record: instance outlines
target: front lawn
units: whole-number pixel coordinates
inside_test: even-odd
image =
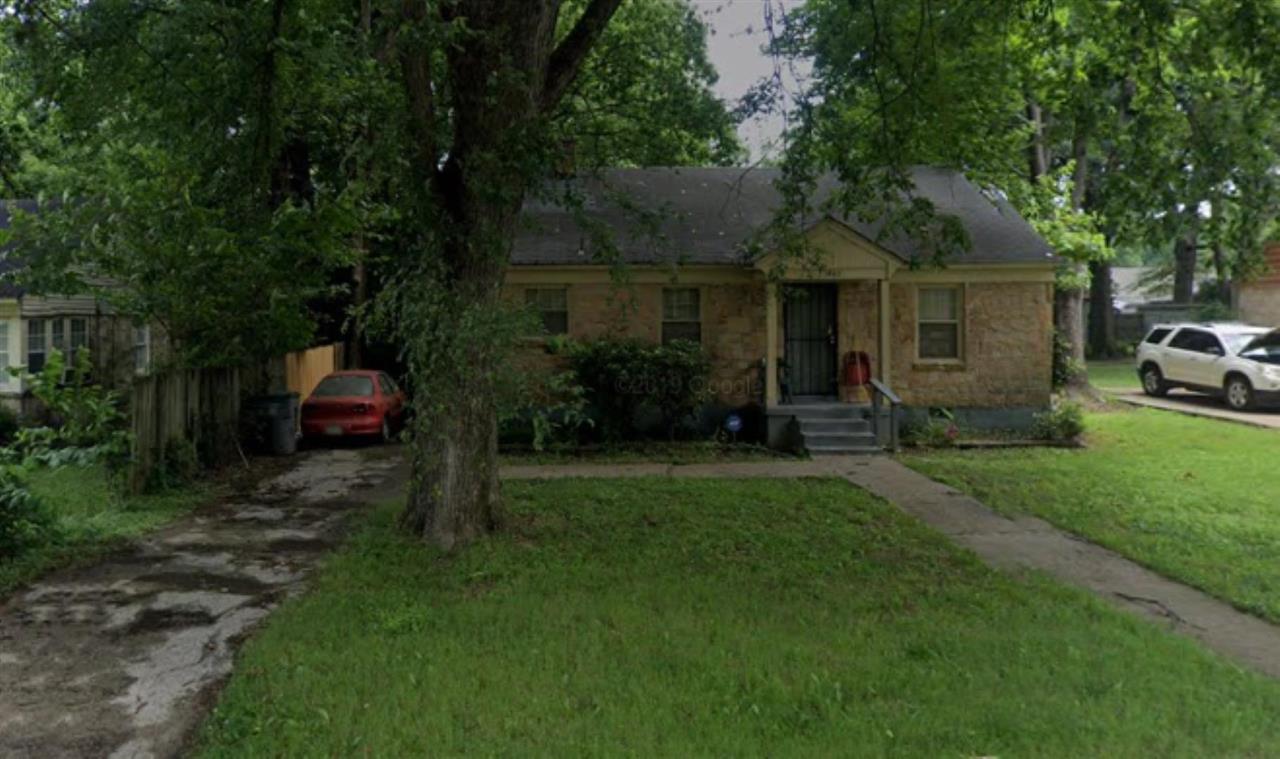
[[[968,493],[1003,513],[1031,513],[1115,550],[1162,573],[1201,588],[1242,608],[1280,623],[1280,470],[1277,466],[1280,433],[1156,410],[1138,410],[1088,415],[1087,450],[1042,449],[980,452],[927,452],[902,457],[907,465]]]
[[[446,558],[395,532],[395,505],[380,509],[349,546],[329,561],[309,595],[288,602],[242,651],[236,671],[200,738],[197,753],[207,756],[613,755],[656,756],[1089,756],[1266,755],[1280,744],[1280,684],[1228,665],[1196,645],[1038,576],[1015,578],[994,572],[896,509],[837,480],[644,480],[510,483],[505,486],[512,522],[507,532]]]
[[[0,599],[19,586],[54,568],[93,558],[125,538],[147,531],[191,509],[209,497],[209,487],[197,485],[153,495],[123,496],[114,488],[102,466],[66,466],[52,469],[44,468],[34,470],[28,478],[30,491],[42,501],[53,517],[55,529],[47,542],[30,548],[17,557],[0,557]]]
[[[658,463],[678,465],[746,461],[763,461],[796,457],[758,445],[728,444],[712,441],[682,441],[674,442],[642,441],[587,447],[578,447],[537,451],[503,451],[501,458],[504,465],[543,465],[643,463]]]
[[[1135,363],[1133,359],[1089,362],[1087,368],[1090,385],[1100,389],[1114,392],[1137,391],[1141,390],[1141,384],[1137,375]]]

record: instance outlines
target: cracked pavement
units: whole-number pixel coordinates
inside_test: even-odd
[[[92,566],[54,573],[0,604],[0,757],[164,757],[180,753],[212,704],[219,686],[232,669],[236,648],[281,601],[304,590],[307,573],[341,540],[349,513],[363,505],[396,496],[404,489],[405,473],[397,447],[313,451],[299,455],[285,472],[259,484],[249,496],[223,500],[140,539]]]

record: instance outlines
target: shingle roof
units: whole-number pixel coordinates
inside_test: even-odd
[[[18,298],[25,294],[25,290],[14,282],[8,275],[24,267],[24,263],[10,256],[15,245],[11,244],[0,247],[0,298]],[[0,230],[9,229],[12,209],[17,209],[30,213],[37,211],[37,202],[33,200],[0,200]]]
[[[783,201],[774,185],[781,173],[775,169],[709,168],[610,169],[596,177],[571,180],[588,222],[586,230],[578,220],[579,216],[562,204],[539,199],[526,204],[524,218],[513,249],[513,265],[594,264],[591,226],[606,228],[625,263],[640,264],[678,261],[682,263],[740,265],[748,263],[751,238],[769,223]],[[968,232],[972,247],[948,259],[952,263],[1053,263],[1051,248],[1005,200],[990,198],[958,172],[928,167],[910,169],[917,196],[931,200],[939,212],[956,216]],[[924,257],[917,241],[906,239],[877,240],[882,222],[867,223],[848,217],[838,219],[906,261]],[[837,186],[833,177],[820,180],[815,201],[829,196]],[[642,220],[650,216],[657,220],[652,224]]]

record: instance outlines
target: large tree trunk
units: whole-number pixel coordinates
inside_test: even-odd
[[[1111,263],[1106,261],[1094,261],[1089,263],[1090,277],[1090,304],[1088,324],[1088,337],[1089,353],[1096,358],[1108,358],[1115,344],[1115,319],[1113,302],[1114,296]]]
[[[1060,285],[1055,291],[1055,326],[1058,336],[1068,347],[1067,359],[1071,363],[1066,384],[1072,388],[1088,387],[1085,348],[1086,339],[1084,323],[1084,285],[1080,282],[1086,278],[1087,266],[1079,261],[1070,263],[1070,283],[1065,287]],[[1083,210],[1086,199],[1089,176],[1088,167],[1088,126],[1078,123],[1072,145],[1072,154],[1075,165],[1073,180],[1072,206],[1078,210]]]
[[[1195,281],[1198,259],[1198,239],[1196,230],[1192,227],[1175,241],[1174,252],[1174,275],[1173,302],[1181,304],[1188,304],[1193,302],[1195,289]]]
[[[501,342],[475,325],[501,309],[499,294],[525,194],[548,170],[546,119],[566,91],[622,0],[592,0],[562,42],[555,42],[561,0],[471,0],[437,7],[447,24],[465,19],[466,32],[446,47],[444,78],[448,82],[450,143],[444,148],[435,143],[441,131],[435,104],[439,65],[431,49],[408,41],[399,56],[408,101],[410,126],[418,146],[414,164],[421,177],[425,206],[437,209],[439,216],[425,218],[422,239],[440,239],[440,280],[422,286],[443,288],[450,308],[434,325],[451,344],[441,376],[415,378],[414,397],[419,416],[410,448],[415,474],[402,525],[448,551],[492,530],[501,523],[497,454],[497,373],[501,367]],[[427,18],[433,4],[405,0],[406,18],[411,24]]]

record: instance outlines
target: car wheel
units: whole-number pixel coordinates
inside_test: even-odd
[[[1254,403],[1254,391],[1250,383],[1245,377],[1233,376],[1227,380],[1225,387],[1225,398],[1228,405],[1234,410],[1240,411],[1252,409]]]
[[[393,434],[389,417],[384,416],[381,427],[380,436],[382,443],[390,443],[393,438]]]
[[[1158,367],[1154,365],[1149,365],[1143,369],[1141,378],[1144,392],[1149,396],[1158,397],[1162,397],[1166,395],[1168,391],[1168,387],[1163,378],[1162,373]]]

